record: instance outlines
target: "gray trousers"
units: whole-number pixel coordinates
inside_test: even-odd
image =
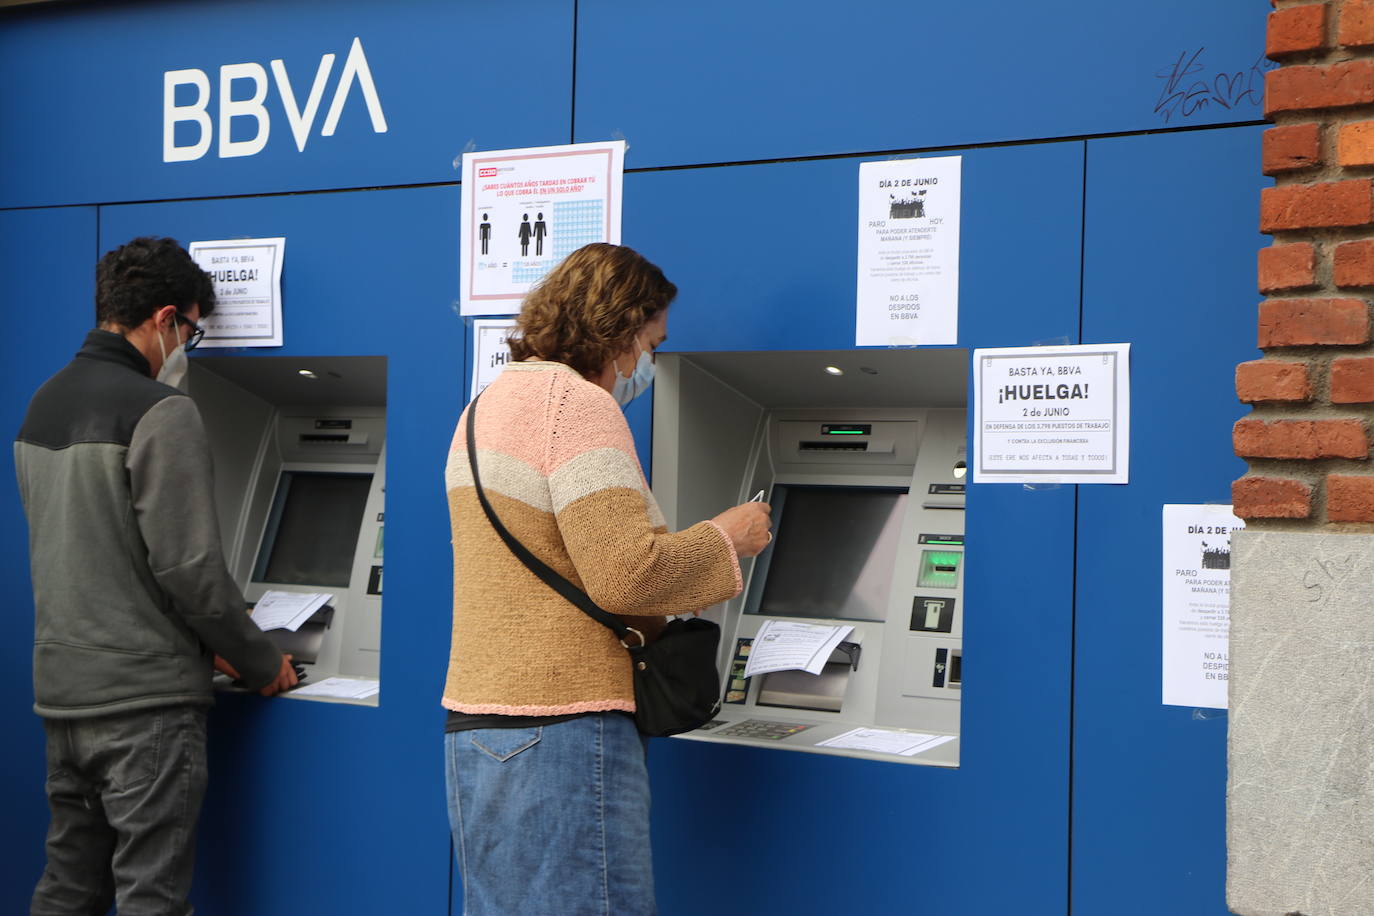
[[[47,793],[52,817],[46,841],[47,863],[32,899],[31,916],[103,916],[116,901],[119,916],[188,916],[193,910],[187,899],[191,884],[197,823],[207,781],[204,707],[170,706],[94,718],[44,720],[47,742]]]

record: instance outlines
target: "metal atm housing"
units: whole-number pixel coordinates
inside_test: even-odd
[[[214,458],[216,500],[227,564],[250,604],[268,590],[331,593],[334,599],[295,632],[272,630],[268,635],[307,669],[306,685],[331,677],[378,679],[380,675],[381,619],[386,450],[386,359],[382,357],[271,357],[199,356],[191,360],[188,390],[201,411]],[[326,700],[375,707],[380,695],[358,700]]]
[[[773,507],[774,540],[758,558],[741,562],[742,595],[704,612],[723,626],[719,665],[725,686],[721,712],[711,724],[681,737],[936,766],[958,766],[963,649],[964,491],[966,464],[967,351],[956,349],[659,354],[654,389],[653,486],[671,529],[686,527],[764,491]],[[742,678],[752,641],[768,619],[851,625],[855,628],[818,675],[792,671]],[[862,727],[952,736],[956,739],[910,756],[816,746],[820,742]]]

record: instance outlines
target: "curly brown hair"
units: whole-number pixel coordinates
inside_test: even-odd
[[[517,322],[516,333],[509,342],[513,360],[535,358],[563,363],[589,378],[630,347],[636,334],[671,303],[678,291],[660,269],[631,248],[604,243],[593,243],[573,251],[525,297]]]

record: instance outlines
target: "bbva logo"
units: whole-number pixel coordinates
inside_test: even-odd
[[[254,156],[266,146],[270,135],[271,117],[264,103],[269,89],[266,69],[256,62],[221,65],[219,72],[218,127],[218,157],[223,158]],[[202,158],[209,150],[215,134],[209,111],[211,89],[209,77],[203,70],[191,68],[164,72],[163,162],[193,161]],[[333,136],[354,82],[359,85],[375,133],[385,133],[388,129],[386,119],[360,39],[355,37],[345,60],[320,135]],[[328,52],[322,56],[303,109],[299,107],[282,59],[273,59],[269,65],[299,152],[305,151],[336,56]],[[253,118],[258,128],[252,138],[234,140],[230,129],[234,118]],[[198,126],[198,139],[192,144],[179,146],[176,142],[176,124],[190,121]],[[196,96],[191,104],[176,105],[177,87],[185,85],[195,86]],[[234,99],[234,83],[240,81],[252,81],[252,96]]]

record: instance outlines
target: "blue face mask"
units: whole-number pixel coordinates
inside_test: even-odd
[[[621,376],[617,365],[615,369],[615,378],[612,395],[620,406],[624,407],[649,388],[653,381],[655,366],[651,352],[641,348],[640,354],[630,377]]]

